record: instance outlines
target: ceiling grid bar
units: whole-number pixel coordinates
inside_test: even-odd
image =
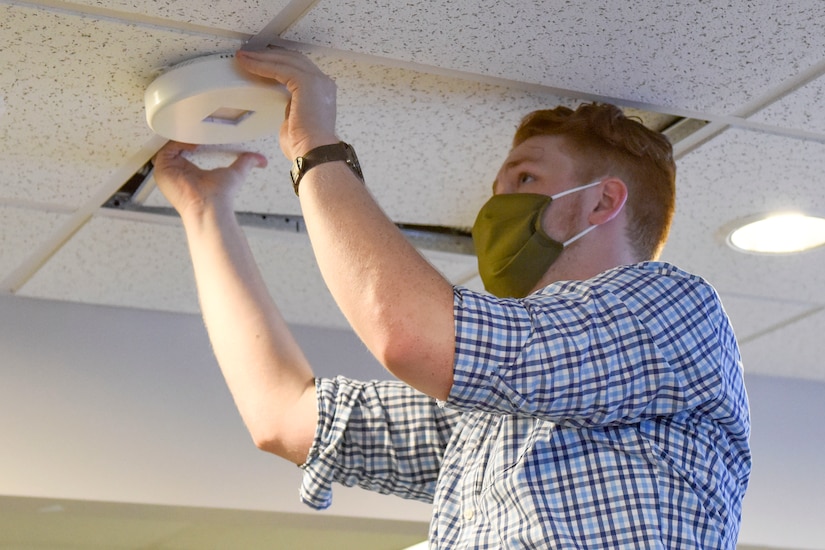
[[[311,9],[319,0],[292,0],[284,9],[255,35],[245,42],[242,49],[249,50],[263,49],[277,40],[280,36],[285,31]]]
[[[45,10],[81,17],[85,16],[120,23],[162,29],[196,35],[200,35],[237,40],[242,42],[249,39],[249,34],[203,25],[137,13],[95,6],[78,4],[56,0],[27,1],[23,0],[0,0],[1,4]]]
[[[825,311],[825,305],[819,305],[802,313],[781,321],[755,333],[739,338],[739,342],[740,346],[744,346],[750,342],[755,341],[765,336],[794,324],[805,320]]]

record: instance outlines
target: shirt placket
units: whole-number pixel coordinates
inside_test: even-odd
[[[460,517],[462,529],[461,543],[469,549],[487,548],[487,536],[489,532],[489,523],[486,519],[486,513],[481,496],[486,465],[490,457],[490,444],[488,438],[490,426],[490,418],[485,415],[480,417],[469,432],[464,444],[462,455],[464,463],[461,481],[461,504]]]

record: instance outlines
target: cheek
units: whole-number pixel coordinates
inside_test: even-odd
[[[569,196],[552,202],[544,211],[542,221],[542,227],[547,235],[560,242],[563,242],[587,227],[588,223],[582,211],[581,197]]]

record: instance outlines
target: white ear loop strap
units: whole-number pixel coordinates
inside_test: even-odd
[[[574,242],[581,238],[588,233],[598,227],[598,225],[591,225],[583,231],[572,237],[563,243],[563,245],[565,248]]]
[[[555,200],[559,198],[578,191],[593,187],[601,183],[602,181],[600,178],[599,180],[580,186],[569,189],[556,194],[551,196],[552,199]]]

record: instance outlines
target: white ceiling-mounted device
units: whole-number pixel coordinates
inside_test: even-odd
[[[144,98],[148,125],[156,133],[171,140],[195,144],[214,144],[242,142],[277,133],[283,120],[289,94],[284,86],[248,73],[238,66],[233,53],[221,53],[199,57],[177,64],[154,80],[146,90]]]

